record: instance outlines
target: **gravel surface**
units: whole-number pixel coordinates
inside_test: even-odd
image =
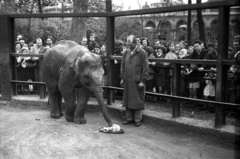
[[[149,126],[143,124],[140,128],[133,125],[122,125],[120,119],[112,116],[113,122],[119,125],[125,130],[125,134],[107,134],[98,132],[99,128],[107,125],[98,109],[94,108],[88,108],[86,114],[87,124],[83,125],[79,125],[67,122],[64,118],[56,119],[49,118],[49,109],[45,106],[37,106],[19,105],[11,106],[0,104],[0,158],[3,159],[56,159],[116,159],[120,158],[125,159],[130,159],[134,158],[139,159],[231,159],[239,157],[236,152],[240,149],[233,144],[220,138],[198,134],[194,134],[191,132],[179,132],[175,129],[166,127],[158,128]]]

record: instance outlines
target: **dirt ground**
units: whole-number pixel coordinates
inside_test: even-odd
[[[83,125],[79,125],[67,122],[63,117],[59,119],[52,119],[49,115],[49,109],[45,106],[35,107],[37,106],[9,106],[0,104],[0,159],[7,159],[76,159],[116,159],[120,158],[125,159],[205,159],[229,159],[238,158],[237,153],[239,148],[232,143],[216,137],[209,136],[198,134],[194,134],[191,132],[180,133],[175,129],[166,127],[162,128],[151,127],[143,124],[140,128],[133,125],[122,125],[122,120],[112,116],[114,123],[118,124],[125,130],[125,134],[107,134],[98,132],[99,128],[107,125],[98,109],[94,108],[88,108],[86,114],[87,124]]]

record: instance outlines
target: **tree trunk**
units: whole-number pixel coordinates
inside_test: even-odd
[[[28,25],[27,32],[29,36],[30,34],[32,22],[32,18],[29,18],[28,21]],[[33,13],[34,5],[34,1],[32,1],[30,13],[31,15]],[[32,41],[36,39],[34,39],[28,39],[28,41]]]
[[[198,24],[199,28],[198,26],[199,30],[199,36],[201,41],[205,42],[205,31],[203,19],[202,15],[202,11],[203,10],[199,9],[197,11],[197,20]],[[201,0],[197,0],[197,3],[200,4],[201,2]]]
[[[85,36],[86,36],[86,24],[87,18],[83,17],[79,17],[81,18],[74,18],[72,19],[71,34],[71,40],[75,41],[75,42],[79,43],[81,42],[81,38]],[[83,13],[88,11],[88,0],[75,0],[73,1],[74,11],[72,12],[77,13],[81,13],[81,12]]]

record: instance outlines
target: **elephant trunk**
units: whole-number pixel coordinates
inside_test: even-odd
[[[104,104],[103,93],[102,84],[95,84],[91,86],[91,88],[96,98],[99,105],[100,105],[101,111],[103,115],[109,126],[112,126],[112,122],[107,111],[105,103]]]

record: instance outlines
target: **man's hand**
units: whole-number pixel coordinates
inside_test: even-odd
[[[211,67],[210,70],[212,71],[216,71],[216,68]]]
[[[198,71],[203,71],[204,69],[205,68],[202,67],[198,68]]]
[[[156,64],[156,62],[152,62],[152,66],[155,66]]]
[[[121,87],[124,87],[124,81],[122,79],[120,82]]]
[[[139,89],[143,89],[144,88],[144,84],[145,83],[141,82],[139,84]]]

